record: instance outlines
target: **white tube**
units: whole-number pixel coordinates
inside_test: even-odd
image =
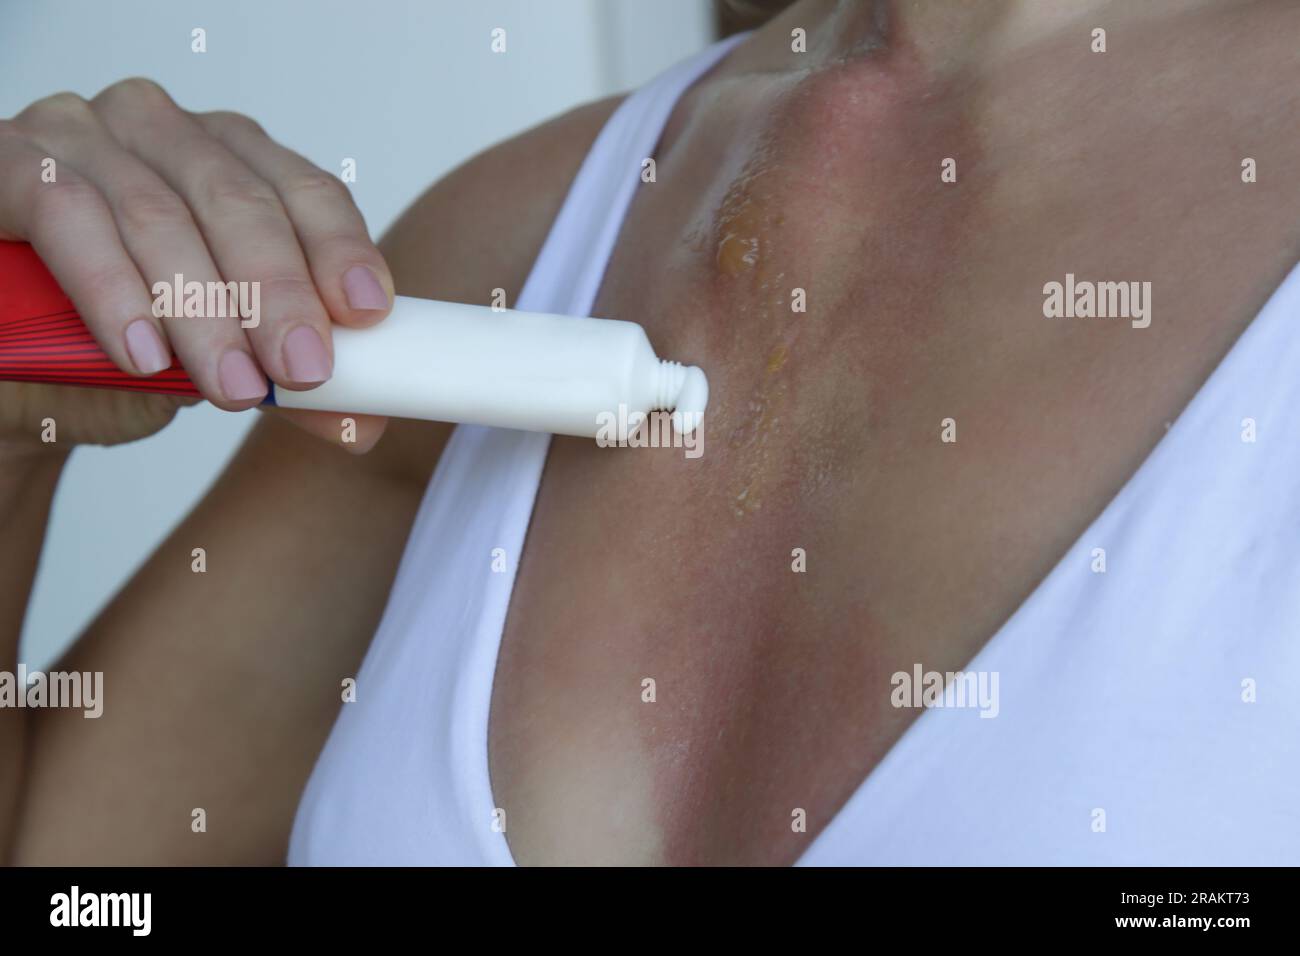
[[[391,314],[376,326],[357,330],[333,325],[334,369],[331,379],[305,392],[274,386],[274,403],[285,407],[361,413],[501,427],[585,437],[606,434],[625,440],[640,416],[656,410],[673,411],[673,425],[678,432],[691,432],[701,421],[708,399],[707,379],[701,369],[659,360],[641,326],[631,322],[523,312],[397,296]],[[610,426],[631,421],[632,428]]]

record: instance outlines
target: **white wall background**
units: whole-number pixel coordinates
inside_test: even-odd
[[[428,184],[480,149],[579,103],[633,87],[710,41],[711,25],[708,0],[99,0],[0,0],[0,116],[10,117],[34,99],[66,89],[89,97],[117,79],[138,74],[158,80],[186,109],[234,109],[257,118],[272,136],[336,174],[344,156],[357,160],[357,181],[351,188],[376,237]],[[173,424],[151,439],[112,449],[76,449],[61,482],[23,635],[22,656],[33,668],[47,664],[77,635],[194,503],[223,466],[259,413],[228,414],[204,405],[182,410]],[[507,29],[507,54],[490,51],[490,31],[498,26]],[[195,26],[207,30],[207,53],[192,53],[189,38]]]

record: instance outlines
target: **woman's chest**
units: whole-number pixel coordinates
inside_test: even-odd
[[[1244,213],[1201,162],[1189,162],[1177,194],[1204,202],[1193,217],[1171,215],[1172,199],[1153,199],[1138,230],[1139,207],[1114,207],[1121,143],[1094,159],[1091,178],[1053,185],[1052,166],[981,138],[959,105],[916,120],[899,103],[854,101],[841,83],[775,98],[764,123],[716,118],[732,150],[722,154],[687,130],[633,205],[594,314],[643,322],[659,351],[705,367],[714,389],[708,419],[695,448],[600,448],[563,438],[553,442],[510,607],[493,693],[490,751],[494,795],[510,819],[509,841],[519,861],[792,863],[918,714],[893,696],[894,674],[961,669],[1131,475],[1289,266],[1282,218]],[[1211,225],[1238,242],[1230,286],[1204,281],[1195,230]],[[946,151],[977,158],[951,182],[943,176]],[[1175,140],[1149,160],[1155,168],[1181,155]],[[1053,315],[1054,282],[1071,306]],[[831,109],[843,111],[830,128],[812,128]],[[1016,197],[1051,197],[1028,207]]]

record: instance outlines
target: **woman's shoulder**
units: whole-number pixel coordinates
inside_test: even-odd
[[[621,101],[621,95],[584,104],[474,155],[431,186],[404,212],[380,243],[395,276],[398,294],[487,304],[493,288],[504,288],[512,299],[523,283],[583,159],[606,120]]]

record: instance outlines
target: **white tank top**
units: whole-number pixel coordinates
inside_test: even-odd
[[[973,707],[925,709],[799,859],[802,864],[1300,864],[1300,415],[1300,267],[1286,280],[1139,470],[965,670],[998,674],[999,710],[992,720]],[[549,443],[547,435],[460,425],[452,434],[422,501],[379,629],[301,799],[289,847],[291,865],[513,865],[488,780],[488,720],[494,673],[507,610]],[[673,68],[625,100],[608,121],[581,168],[516,305],[518,309],[588,316],[641,173],[680,95],[743,38],[733,36]],[[1247,417],[1255,422],[1255,441],[1242,440]],[[1095,549],[1106,549],[1101,572]]]

